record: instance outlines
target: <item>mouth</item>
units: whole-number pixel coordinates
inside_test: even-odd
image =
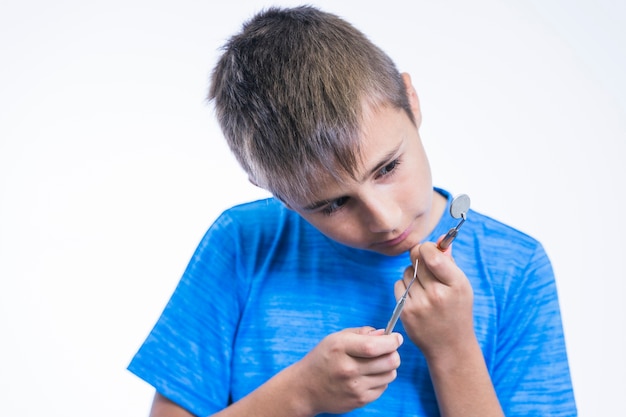
[[[403,242],[410,234],[411,232],[411,227],[408,227],[406,230],[399,235],[391,239],[384,241],[375,243],[374,246],[380,248],[388,248],[396,246]]]

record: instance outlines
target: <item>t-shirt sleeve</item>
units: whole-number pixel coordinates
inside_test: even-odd
[[[507,292],[505,306],[500,312],[497,342],[497,361],[494,367],[492,378],[506,416],[573,416],[577,414],[572,388],[561,317],[556,285],[551,264],[542,246],[537,244],[527,263],[520,266],[521,271],[512,281]]]
[[[154,387],[161,394],[195,415],[209,415],[226,407],[229,401],[230,383],[230,367],[233,339],[237,328],[241,292],[237,290],[241,284],[237,277],[237,258],[234,251],[237,238],[236,228],[229,215],[222,215],[211,227],[200,242],[182,277],[159,319],[145,341],[129,364],[128,369]]]

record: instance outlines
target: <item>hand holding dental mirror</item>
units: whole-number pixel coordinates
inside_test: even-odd
[[[470,199],[468,195],[464,194],[457,195],[459,196],[454,197],[450,205],[450,215],[456,219],[461,219],[457,226],[449,230],[445,237],[441,240],[437,246],[440,251],[445,251],[456,237],[460,228],[466,219],[467,212],[470,206]],[[387,335],[392,332],[400,316],[400,314],[404,306],[409,290],[413,284],[417,277],[418,260],[414,266],[414,273],[413,277],[402,296],[398,301],[384,332]]]

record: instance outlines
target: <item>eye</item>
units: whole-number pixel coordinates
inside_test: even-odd
[[[326,215],[331,215],[342,208],[347,202],[349,198],[347,197],[341,197],[339,198],[331,201],[320,211]]]
[[[376,178],[378,178],[386,176],[390,174],[397,168],[400,163],[400,159],[396,159],[391,162],[382,168],[380,170]]]

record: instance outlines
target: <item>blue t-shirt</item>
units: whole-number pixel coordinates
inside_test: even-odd
[[[224,212],[210,228],[200,243],[175,291],[155,326],[129,365],[129,370],[155,387],[158,392],[197,416],[209,416],[245,396],[284,368],[299,360],[329,334],[347,328],[366,326],[384,328],[395,305],[393,286],[410,262],[408,254],[392,257],[344,246],[324,236],[296,213],[273,198],[234,207]],[[472,284],[474,295],[474,321],[475,331],[500,402],[507,416],[572,416],[576,413],[553,271],[542,246],[533,238],[470,209],[465,223],[454,243],[453,256]],[[399,349],[402,362],[396,379],[376,401],[343,416],[438,416],[439,412],[426,361],[417,347],[412,344],[399,321],[395,330],[404,334],[405,342]],[[434,241],[458,222],[445,214],[427,240]],[[437,190],[449,198],[448,192]]]

